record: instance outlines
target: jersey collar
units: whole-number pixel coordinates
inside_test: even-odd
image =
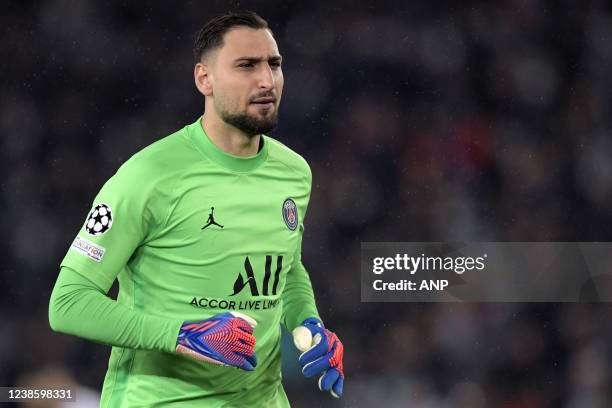
[[[256,155],[248,157],[244,157],[232,155],[225,152],[215,145],[210,139],[201,126],[201,116],[198,120],[189,126],[189,134],[198,150],[207,157],[219,165],[233,171],[240,172],[249,172],[257,168],[266,160],[268,153],[268,146],[269,144],[264,135],[260,135],[263,141],[263,145],[261,149]]]

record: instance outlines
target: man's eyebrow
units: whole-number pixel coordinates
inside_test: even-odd
[[[245,56],[244,57],[240,57],[236,59],[235,58],[235,62],[245,61],[246,62],[253,63],[257,63],[262,61],[266,58],[263,57]],[[267,57],[267,61],[274,62],[278,62],[282,61],[282,56],[278,55],[272,55]]]

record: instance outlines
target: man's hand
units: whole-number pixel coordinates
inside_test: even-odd
[[[253,329],[257,324],[255,320],[241,313],[235,311],[216,315],[208,319],[195,322],[184,322],[179,332],[176,349],[178,353],[188,355],[196,359],[222,365],[237,367],[250,372],[255,369],[257,362],[254,350],[256,340],[253,335]]]
[[[308,378],[321,374],[318,383],[320,390],[325,391],[329,391],[334,397],[338,398],[342,397],[344,380],[343,365],[343,346],[336,334],[324,328],[322,322],[315,318],[310,318],[305,320],[302,324],[293,330],[293,337],[295,346],[302,352],[299,358],[299,362],[302,367],[303,374]]]

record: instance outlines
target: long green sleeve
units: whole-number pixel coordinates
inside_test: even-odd
[[[147,315],[133,310],[125,305],[121,304],[106,296],[106,291],[75,271],[67,267],[62,267],[51,296],[49,308],[49,320],[51,328],[55,331],[77,336],[100,343],[127,348],[173,352],[175,348],[176,341],[182,321]]]
[[[286,285],[282,294],[283,304],[283,314],[282,321],[285,327],[290,331],[302,323],[306,318],[315,317],[322,320],[319,316],[316,305],[312,285],[308,273],[301,260],[301,246],[303,231],[303,227],[301,227],[299,241],[292,266],[287,275]]]

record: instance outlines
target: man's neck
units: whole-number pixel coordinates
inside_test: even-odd
[[[253,156],[258,153],[261,135],[252,136],[248,136],[238,129],[232,126],[227,124],[215,116],[209,115],[208,117],[205,112],[201,120],[201,125],[207,135],[214,144],[223,151],[234,156],[247,157]]]

